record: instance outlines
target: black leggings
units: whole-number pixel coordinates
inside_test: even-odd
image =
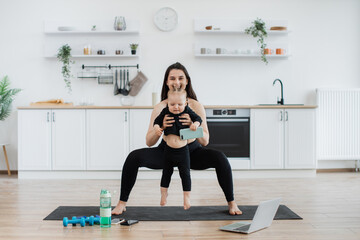
[[[232,170],[227,158],[222,152],[202,147],[196,140],[188,145],[190,153],[190,168],[194,170],[204,170],[210,168],[215,168],[219,184],[223,191],[228,202],[233,201],[234,200],[233,191]],[[163,140],[157,147],[151,148],[145,148],[132,151],[128,156],[123,166],[122,172],[120,200],[126,202],[133,187],[136,181],[139,166],[140,167],[146,167],[152,169],[162,169],[164,162],[163,154],[166,143]]]
[[[183,191],[191,191],[191,187],[190,166],[190,157],[188,144],[180,148],[173,148],[166,145],[164,152],[164,164],[160,187],[168,188],[170,183],[173,172],[174,167],[177,166],[178,168],[182,183]]]

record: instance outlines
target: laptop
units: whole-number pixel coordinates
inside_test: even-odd
[[[227,231],[242,233],[248,234],[262,229],[270,226],[279,206],[281,199],[282,198],[276,198],[278,199],[274,199],[260,202],[260,203],[256,211],[253,219],[252,222],[239,222],[224,226],[220,227],[220,230]]]

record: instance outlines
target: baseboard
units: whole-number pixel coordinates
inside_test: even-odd
[[[18,173],[18,171],[16,170],[12,170],[10,171],[11,175],[17,175]],[[6,170],[0,170],[0,174],[4,174],[8,175],[8,171]]]
[[[114,179],[118,180],[121,176],[121,171],[19,171],[18,178],[21,179]],[[316,169],[310,169],[308,170],[233,170],[233,179],[250,178],[299,178],[316,177]],[[215,170],[212,169],[208,170],[196,171],[192,170],[191,175],[192,179],[212,179],[216,178],[216,174]],[[160,170],[140,170],[137,179],[161,179],[162,171]],[[179,175],[176,170],[172,177],[174,179],[179,179]]]
[[[353,168],[338,168],[336,169],[317,169],[316,172],[319,173],[327,173],[342,172],[355,172],[357,171]]]

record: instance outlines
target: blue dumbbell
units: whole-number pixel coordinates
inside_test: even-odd
[[[100,216],[96,215],[96,217],[92,216],[89,217],[85,216],[81,216],[76,218],[79,219],[83,218],[85,219],[85,223],[87,223],[91,226],[93,226],[95,224],[100,224]]]
[[[85,225],[85,218],[78,219],[74,216],[73,218],[72,216],[72,220],[68,220],[68,218],[66,217],[63,218],[63,226],[66,227],[67,227],[68,223],[70,223],[74,226],[76,226],[77,223],[80,223],[81,227],[84,227]]]

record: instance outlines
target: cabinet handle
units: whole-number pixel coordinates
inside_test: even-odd
[[[283,113],[284,112],[280,111],[280,121],[283,121]]]
[[[47,112],[47,122],[49,122],[49,112]]]
[[[127,112],[125,112],[125,122],[127,122]]]
[[[285,121],[288,121],[288,113],[289,112],[285,111],[286,118]]]
[[[55,112],[52,113],[53,122],[55,122]]]

